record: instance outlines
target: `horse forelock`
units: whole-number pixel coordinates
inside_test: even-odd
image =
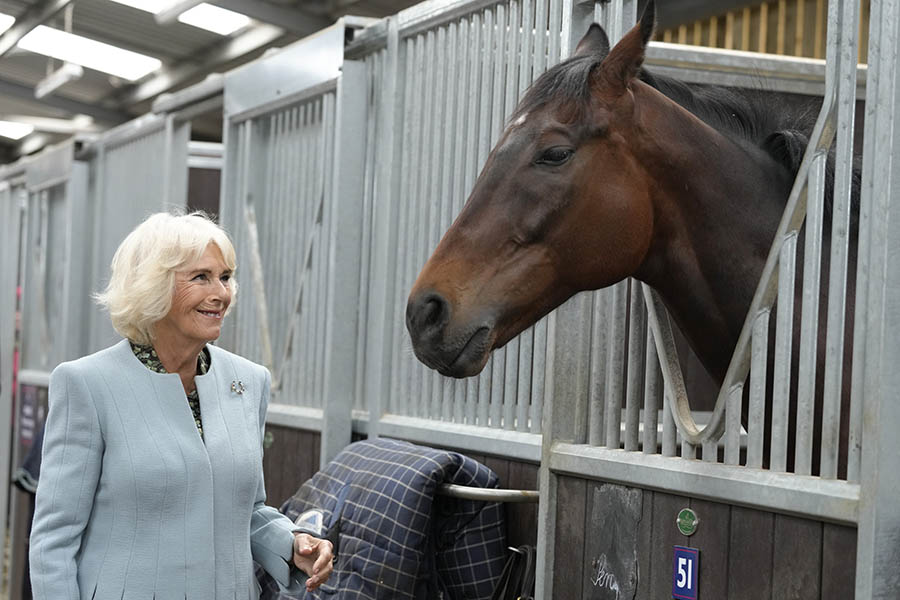
[[[549,104],[558,104],[567,103],[577,108],[581,117],[591,102],[590,87],[590,79],[592,70],[602,62],[600,58],[595,56],[575,56],[556,65],[540,76],[528,89],[510,119],[513,123],[523,116],[538,110]]]

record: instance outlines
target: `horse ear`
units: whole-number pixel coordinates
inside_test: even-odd
[[[574,52],[573,56],[593,56],[602,60],[610,53],[610,43],[607,34],[599,24],[593,23],[579,42]]]
[[[599,73],[607,85],[626,87],[638,74],[644,60],[646,47],[652,37],[655,26],[655,5],[653,0],[649,0],[639,21],[612,49],[603,63]]]

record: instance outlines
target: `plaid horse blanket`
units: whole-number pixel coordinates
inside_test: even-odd
[[[457,499],[435,494],[439,485],[445,483],[487,488],[497,488],[498,476],[485,466],[458,453],[418,446],[405,442],[382,438],[350,444],[338,456],[303,485],[279,510],[292,519],[313,507],[323,511],[326,523],[332,522],[334,510],[339,510],[339,542],[334,571],[328,582],[314,592],[292,595],[279,591],[277,584],[262,571],[263,600],[339,598],[343,600],[409,599],[418,600],[464,600],[489,599],[504,566],[506,551],[503,508],[500,504]]]

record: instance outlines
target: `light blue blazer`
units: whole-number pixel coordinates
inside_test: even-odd
[[[199,394],[205,442],[200,437],[178,375],[153,373],[135,357],[126,339],[115,346],[56,368],[51,375],[43,454],[30,547],[31,579],[35,600],[255,600],[259,594],[252,561],[257,561],[286,589],[300,591],[306,576],[291,568],[293,522],[265,503],[261,441],[270,387],[270,373],[264,368],[212,345],[210,370],[195,379]]]

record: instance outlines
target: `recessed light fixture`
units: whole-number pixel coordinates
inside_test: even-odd
[[[212,5],[208,3],[202,3],[187,10],[177,17],[180,22],[225,36],[232,34],[250,23],[250,18],[240,13]],[[111,0],[121,4],[156,15],[179,3],[172,0]]]
[[[183,13],[178,17],[178,21],[225,36],[229,35],[251,23],[249,17],[239,13],[218,7],[204,2]]]
[[[41,25],[31,31],[19,41],[18,48],[55,58],[114,75],[130,81],[135,81],[160,68],[163,64],[158,59],[56,29]]]
[[[15,21],[15,18],[9,15],[4,14],[0,12],[0,34],[4,33],[8,29],[10,28]]]
[[[0,120],[0,137],[4,137],[13,140],[19,140],[30,134],[34,130],[33,126],[28,124],[9,121]]]
[[[172,4],[172,0],[111,0],[113,1],[140,10],[155,14],[163,10]]]

